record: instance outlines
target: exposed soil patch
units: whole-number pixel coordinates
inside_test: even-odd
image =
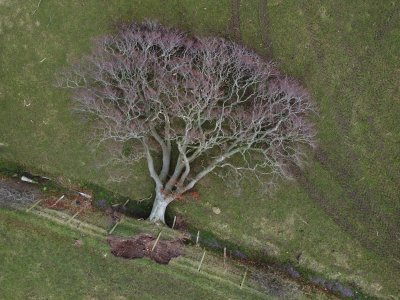
[[[188,227],[188,225],[183,216],[181,215],[176,215],[176,219],[174,227],[174,229],[182,231],[186,231]],[[171,225],[172,227],[172,222]]]
[[[183,254],[183,243],[181,239],[167,240],[159,240],[153,251],[151,251],[156,239],[152,236],[148,234],[142,234],[129,238],[110,236],[107,239],[111,252],[115,256],[129,259],[133,259],[147,257],[160,264],[168,264],[170,260]]]
[[[61,198],[54,197],[54,196],[46,198],[41,204],[43,206],[50,209],[65,211],[68,211],[72,213],[80,212],[81,214],[87,212],[87,213],[96,211],[92,205],[92,201],[82,196],[75,196],[69,195]]]
[[[310,277],[310,281],[319,286],[323,287],[323,288],[339,295],[345,298],[347,298],[354,297],[354,293],[351,288],[348,287],[336,281],[331,281],[318,277]]]
[[[107,215],[109,225],[111,226],[113,225],[121,220],[123,215],[123,211],[121,212],[117,209],[119,208],[118,206],[116,210],[116,208],[112,206],[110,206],[105,210],[105,214]]]

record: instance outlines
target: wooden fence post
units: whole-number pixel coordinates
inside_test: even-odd
[[[224,273],[226,273],[226,247],[224,247],[224,255],[223,259],[224,269]]]
[[[82,210],[81,210],[77,212],[68,220],[67,220],[66,224],[70,223],[78,214],[82,212]]]
[[[198,231],[196,239],[196,246],[198,246],[199,239],[200,233],[200,231]]]
[[[57,205],[65,196],[66,195],[62,195],[51,207],[53,207]]]
[[[123,208],[125,208],[125,206],[129,203],[130,199],[126,200],[127,201],[123,204]]]
[[[175,215],[173,220],[172,229],[174,229],[176,221],[176,215]]]
[[[244,274],[243,278],[240,285],[240,289],[242,289],[243,285],[244,284],[247,273],[247,268]]]
[[[158,242],[161,235],[162,231],[160,231],[153,246],[151,250],[152,253],[155,248]]]
[[[30,211],[40,203],[43,199],[41,199],[39,200],[32,205],[31,207],[26,210],[26,212],[29,212]]]
[[[198,267],[198,272],[200,272],[202,264],[204,260],[206,252],[206,250],[204,250],[201,260]]]
[[[122,221],[122,219],[119,221],[117,221],[109,232],[110,236],[116,228]]]

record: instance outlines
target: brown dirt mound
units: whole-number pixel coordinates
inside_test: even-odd
[[[107,239],[111,252],[114,256],[131,259],[147,257],[161,264],[168,264],[172,258],[182,255],[183,251],[183,244],[180,239],[170,240],[172,241],[164,240],[159,240],[154,250],[151,251],[155,241],[154,237],[148,234],[142,234],[129,238],[110,236]]]

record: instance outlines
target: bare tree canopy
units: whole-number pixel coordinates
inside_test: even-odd
[[[135,147],[135,159],[146,158],[149,172],[156,185],[156,196],[150,220],[164,222],[165,207],[179,195],[193,188],[198,181],[217,168],[229,167],[236,172],[250,171],[256,174],[269,174],[287,177],[286,166],[290,163],[299,163],[302,159],[304,148],[313,144],[313,129],[306,116],[314,109],[308,93],[294,80],[280,74],[273,63],[265,61],[255,53],[231,41],[213,37],[193,37],[175,29],[167,28],[152,22],[121,25],[116,35],[106,35],[95,40],[93,52],[64,73],[61,79],[62,86],[74,89],[74,98],[79,110],[97,118],[98,141],[112,140],[117,142],[138,141],[142,147]],[[171,155],[172,148],[178,151],[178,160],[172,166]],[[155,168],[154,159],[162,156],[162,166],[159,171]],[[232,156],[241,156],[241,160],[232,160]],[[202,167],[195,163],[202,160]]]

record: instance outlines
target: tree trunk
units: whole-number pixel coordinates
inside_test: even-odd
[[[152,222],[157,223],[161,222],[161,223],[165,224],[165,214],[166,208],[170,201],[159,191],[156,191],[156,195],[151,213],[148,219]]]

